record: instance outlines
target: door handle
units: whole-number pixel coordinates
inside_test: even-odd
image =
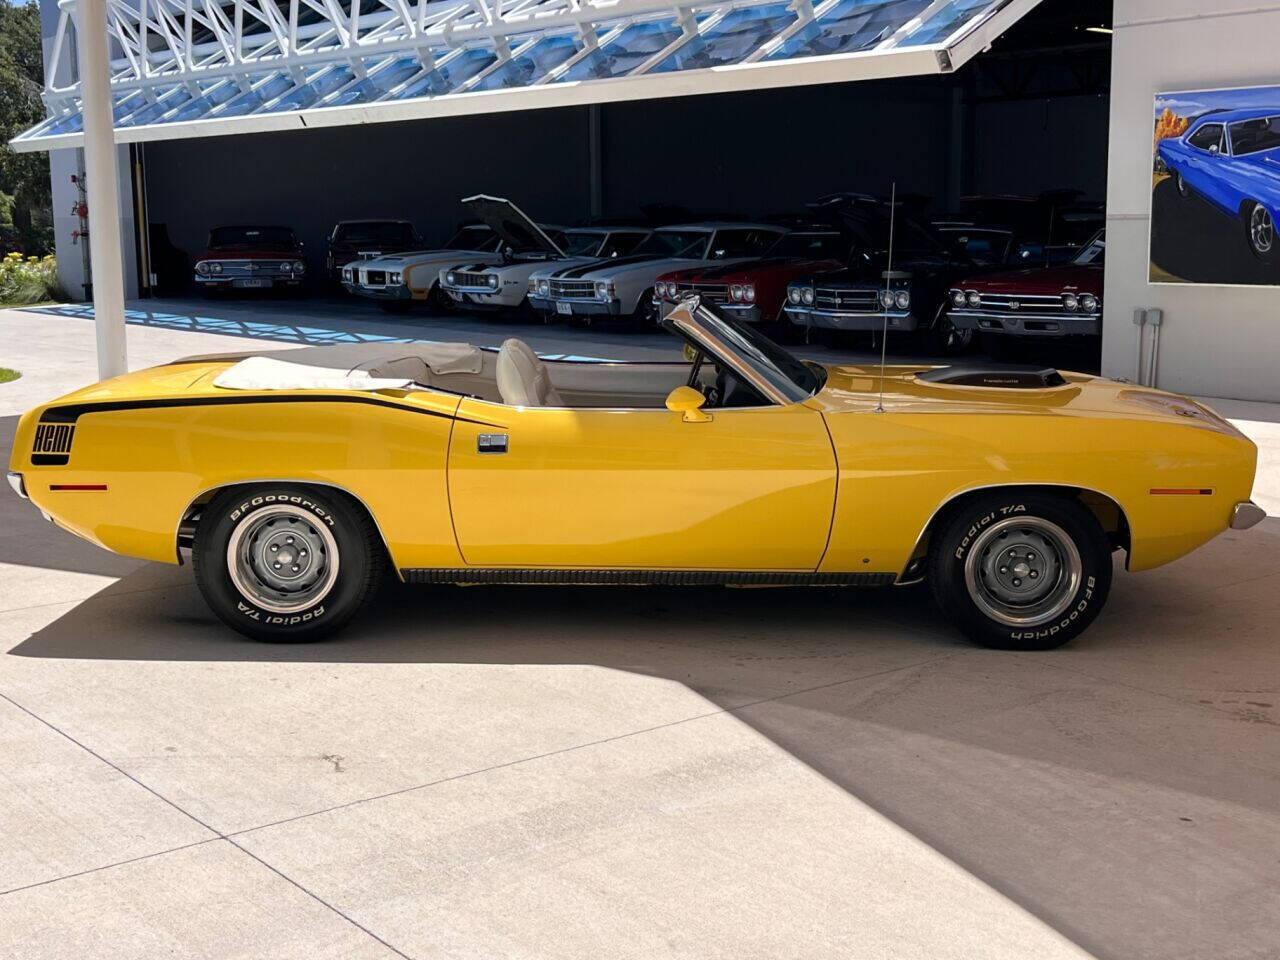
[[[508,452],[508,434],[478,434],[476,444],[478,454],[504,454]]]

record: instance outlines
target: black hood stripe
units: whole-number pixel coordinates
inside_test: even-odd
[[[588,264],[565,268],[551,275],[558,279],[571,279],[580,278],[587,273],[607,267],[621,267],[660,260],[671,259],[661,255],[634,255],[627,257],[609,258],[598,260]]]
[[[358,403],[384,407],[404,412],[504,429],[504,425],[461,417],[438,411],[428,410],[370,396],[336,395],[195,397],[124,401],[104,401],[51,407],[42,413],[40,421],[46,423],[75,423],[81,416],[95,413],[133,410],[209,406],[284,403]]]

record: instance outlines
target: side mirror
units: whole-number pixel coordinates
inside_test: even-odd
[[[1220,152],[1220,148],[1218,144],[1210,145],[1209,151],[1211,155],[1218,155]]]
[[[683,422],[697,423],[708,422],[712,420],[712,416],[701,409],[707,400],[702,393],[688,385],[682,385],[671,391],[665,402],[667,409],[674,412],[683,413]]]

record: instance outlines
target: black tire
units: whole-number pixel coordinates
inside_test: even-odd
[[[803,328],[791,322],[784,307],[780,307],[776,318],[770,323],[765,326],[763,332],[771,339],[780,344],[796,344],[802,341],[803,333]]]
[[[1175,171],[1173,175],[1177,191],[1183,199],[1189,199],[1192,194],[1191,188],[1187,184],[1181,172]]]
[[[932,325],[921,333],[922,346],[931,356],[942,357],[953,357],[962,355],[971,349],[974,339],[974,332],[971,328],[962,330],[955,327],[949,315],[945,303],[938,308]]]
[[[407,313],[411,310],[413,301],[409,300],[380,300],[376,301],[380,309],[385,312],[391,314],[402,315]]]
[[[426,303],[429,310],[434,313],[442,313],[446,314],[454,312],[455,306],[451,298],[441,289],[438,281],[432,283],[427,295]]]
[[[1093,513],[1069,496],[1011,490],[980,495],[962,502],[933,534],[929,556],[927,578],[937,605],[969,638],[984,646],[1010,650],[1046,650],[1062,646],[1085,630],[1104,606],[1112,581],[1111,546]],[[1012,558],[1016,563],[1005,565],[998,561]]]
[[[649,288],[642,293],[630,318],[629,327],[634,331],[651,332],[658,328],[659,322],[659,311],[657,305],[653,302],[654,292],[653,288]]]
[[[1270,210],[1258,203],[1250,201],[1243,205],[1243,216],[1246,242],[1255,258],[1264,263],[1271,263],[1277,257],[1277,246],[1280,240],[1277,236],[1275,220]]]
[[[210,608],[226,625],[253,639],[269,642],[306,642],[320,639],[339,630],[361,609],[383,577],[387,559],[378,533],[363,508],[336,490],[287,484],[224,491],[206,506],[196,531],[192,557],[196,582]],[[272,541],[297,532],[297,544],[316,544],[309,554],[321,562],[305,561],[302,578],[314,577],[314,586],[292,600],[287,589],[275,593],[283,607],[270,610],[267,583],[256,576],[252,560],[239,564],[234,578],[228,554],[236,537],[243,557],[256,554],[265,557]],[[236,586],[236,578],[251,585],[246,589]],[[290,539],[288,549],[305,550]],[[294,609],[284,608],[300,601],[306,605]],[[305,581],[299,578],[289,589]]]

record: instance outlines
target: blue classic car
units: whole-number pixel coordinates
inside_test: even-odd
[[[1280,110],[1279,106],[1274,109],[1252,109],[1209,112],[1194,121],[1184,136],[1162,140],[1157,147],[1158,157],[1173,177],[1179,193],[1185,198],[1196,192],[1244,225],[1247,242],[1255,256],[1264,261],[1272,261],[1277,252],[1275,223],[1280,216]]]

